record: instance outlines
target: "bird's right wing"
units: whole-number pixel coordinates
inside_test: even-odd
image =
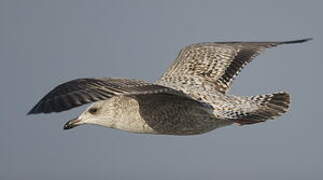
[[[164,74],[158,83],[166,85],[170,83],[195,84],[200,84],[206,82],[213,85],[215,89],[223,93],[226,93],[230,87],[232,82],[234,79],[245,65],[252,61],[252,59],[267,48],[273,47],[282,44],[302,43],[311,39],[301,39],[303,40],[268,42],[223,42],[203,43],[193,44],[182,49],[175,61]]]
[[[89,103],[101,100],[105,100],[114,96],[125,95],[135,95],[156,94],[160,93],[163,94],[167,94],[185,96],[185,94],[179,91],[163,86],[150,83],[144,81],[124,79],[114,79],[110,78],[92,79],[88,78],[86,79],[78,79],[67,82],[57,86],[45,96],[30,110],[28,114],[48,113],[53,112],[59,112],[63,111]]]

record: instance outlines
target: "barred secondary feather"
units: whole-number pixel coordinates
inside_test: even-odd
[[[263,122],[281,115],[288,110],[290,102],[290,95],[284,92],[248,97],[240,97],[227,94],[234,80],[242,69],[258,55],[266,49],[283,44],[289,44],[306,42],[311,39],[304,39],[293,41],[271,42],[221,42],[192,44],[182,49],[174,62],[158,81],[151,83],[140,80],[105,78],[88,78],[72,80],[56,87],[45,96],[30,110],[28,114],[60,112],[89,103],[94,103],[77,118],[66,123],[64,128],[68,129],[83,124],[96,124],[136,133],[164,134],[175,135],[189,135],[205,133],[217,128],[234,124],[245,125]]]

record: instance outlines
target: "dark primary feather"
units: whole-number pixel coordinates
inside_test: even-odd
[[[174,62],[163,76],[160,81],[169,82],[173,82],[183,78],[178,78],[184,76],[192,81],[197,81],[212,82],[217,90],[223,93],[226,93],[230,87],[231,83],[245,65],[252,61],[253,58],[258,55],[264,50],[268,48],[283,44],[289,44],[305,42],[312,39],[302,39],[302,40],[274,42],[225,42],[201,43],[193,44],[182,49]]]
[[[55,112],[60,112],[92,102],[103,100],[110,98],[114,96],[123,95],[129,95],[152,94],[161,93],[178,95],[182,95],[182,93],[176,90],[166,87],[159,85],[152,84],[144,81],[123,79],[114,79],[110,78],[94,79],[87,78],[85,79],[78,79],[67,82],[60,85],[56,87],[45,96],[30,110],[28,114],[46,113]]]

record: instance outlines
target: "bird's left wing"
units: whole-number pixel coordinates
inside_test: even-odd
[[[223,93],[226,93],[234,79],[245,65],[252,61],[252,59],[266,49],[272,47],[283,44],[289,44],[305,42],[312,39],[301,39],[303,40],[268,42],[225,42],[203,43],[193,44],[182,49],[174,62],[158,82],[160,84],[176,83],[195,84],[200,84],[206,82],[213,84],[215,89]]]
[[[87,78],[85,79],[78,79],[67,82],[57,86],[45,96],[30,110],[28,114],[48,113],[53,112],[60,112],[92,102],[103,100],[110,98],[114,96],[125,95],[133,95],[156,94],[161,93],[177,95],[185,95],[181,92],[170,88],[138,80],[120,79],[105,78],[97,79],[93,79]]]

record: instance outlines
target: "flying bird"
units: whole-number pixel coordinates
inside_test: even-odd
[[[192,44],[182,49],[174,62],[158,81],[152,83],[140,80],[109,78],[86,78],[73,80],[57,86],[45,96],[30,110],[28,114],[48,113],[65,111],[89,103],[94,103],[77,117],[69,121],[64,125],[64,129],[70,129],[83,124],[93,124],[135,133],[174,135],[193,135],[206,133],[218,128],[234,124],[243,125],[249,125],[264,122],[269,119],[273,119],[288,111],[291,96],[285,92],[279,92],[270,94],[251,96],[235,96],[227,93],[236,77],[243,68],[265,49],[284,44],[302,43],[312,39],[301,39],[303,40],[272,42],[217,42]]]

